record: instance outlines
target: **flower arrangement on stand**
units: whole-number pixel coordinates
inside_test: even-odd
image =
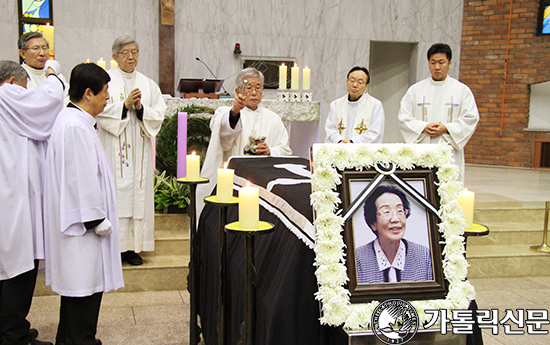
[[[466,279],[468,265],[464,255],[463,233],[466,226],[458,200],[458,194],[462,188],[461,182],[457,181],[458,169],[452,162],[452,149],[449,145],[371,144],[346,145],[330,144],[321,144],[314,147],[311,203],[315,211],[316,243],[316,275],[319,287],[316,297],[322,304],[321,323],[336,326],[342,325],[349,330],[370,330],[371,315],[379,302],[375,301],[368,303],[350,303],[350,292],[345,288],[348,280],[346,265],[345,246],[342,234],[344,224],[339,206],[341,200],[336,188],[341,182],[341,177],[338,172],[347,169],[363,170],[369,169],[378,163],[394,163],[398,169],[409,170],[415,167],[436,168],[438,181],[437,191],[440,197],[440,208],[438,214],[441,221],[438,226],[445,244],[443,252],[443,270],[445,278],[449,283],[449,290],[446,299],[418,301],[409,301],[416,309],[422,324],[429,320],[424,310],[443,309],[467,309],[471,300],[475,297],[475,289]]]

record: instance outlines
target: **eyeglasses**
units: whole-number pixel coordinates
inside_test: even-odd
[[[408,211],[402,207],[398,207],[394,209],[388,208],[384,208],[379,211],[376,215],[384,219],[389,219],[395,214],[396,214],[398,218],[406,218]]]
[[[29,50],[33,52],[34,53],[38,53],[40,51],[48,52],[49,51],[49,47],[47,46],[34,46],[32,47],[23,49],[25,50]]]
[[[252,86],[248,86],[244,89],[245,91],[245,93],[253,93],[251,92],[256,91],[258,93],[262,91],[263,87],[260,85],[258,85],[254,87]]]
[[[127,58],[131,53],[132,55],[133,56],[139,56],[139,52],[138,50],[134,50],[130,51],[125,50],[117,53],[118,54],[125,58]]]
[[[365,84],[365,81],[361,79],[357,80],[353,78],[351,78],[346,81],[351,84],[355,84],[357,82],[358,85],[360,86]]]

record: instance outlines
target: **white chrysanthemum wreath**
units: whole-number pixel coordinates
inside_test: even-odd
[[[415,307],[419,315],[421,324],[429,319],[424,311],[428,309],[445,309],[449,310],[458,309],[467,309],[471,300],[475,297],[474,288],[466,279],[468,265],[464,255],[463,234],[466,224],[462,217],[462,210],[456,200],[463,185],[457,181],[458,169],[452,162],[452,150],[449,145],[369,144],[344,145],[340,144],[321,144],[314,147],[311,202],[316,212],[315,222],[316,230],[316,274],[319,287],[316,297],[322,304],[321,323],[336,326],[343,325],[348,330],[362,330],[371,329],[371,316],[379,301],[374,301],[367,304],[350,304],[350,293],[345,287],[348,278],[345,262],[344,242],[342,234],[344,223],[337,206],[341,201],[335,187],[342,182],[337,170],[351,169],[360,170],[369,169],[377,163],[394,163],[398,169],[409,170],[415,166],[427,168],[437,167],[437,177],[439,181],[437,190],[440,197],[439,215],[441,222],[438,226],[446,245],[443,254],[443,268],[445,277],[450,283],[446,299],[419,301],[409,301]]]

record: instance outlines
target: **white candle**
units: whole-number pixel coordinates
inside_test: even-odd
[[[42,32],[44,37],[48,43],[49,49],[49,59],[53,59],[54,57],[54,27],[49,25],[49,23],[46,24],[48,25],[42,25]]]
[[[114,60],[110,60],[110,69],[111,69],[118,66],[118,63]]]
[[[279,67],[279,89],[281,89],[283,90],[287,88],[287,67],[284,63],[280,66]]]
[[[458,197],[458,201],[463,211],[463,217],[467,224],[467,229],[471,229],[473,227],[474,207],[475,193],[465,189],[460,192]]]
[[[232,169],[227,169],[227,162],[226,162],[223,169],[219,169],[218,168],[216,197],[218,201],[231,201],[233,196],[233,192],[234,170]]]
[[[305,90],[309,90],[310,88],[310,75],[311,71],[307,66],[303,69],[302,88]]]
[[[259,226],[259,189],[255,187],[250,187],[250,182],[247,187],[242,187],[239,191],[239,227],[243,229],[257,229]]]
[[[299,88],[299,68],[296,63],[295,65],[294,63],[294,67],[291,68],[291,89],[296,90],[300,89]]]
[[[103,58],[99,58],[101,59],[97,61],[97,65],[101,67],[105,70],[106,68],[106,61],[103,60]]]
[[[200,156],[196,155],[194,151],[193,151],[191,155],[187,155],[186,160],[186,178],[189,180],[199,180],[199,174]]]

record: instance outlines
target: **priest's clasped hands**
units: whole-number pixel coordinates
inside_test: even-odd
[[[440,122],[438,123],[430,123],[424,128],[424,132],[431,137],[437,137],[442,135],[443,134],[447,133],[447,129],[445,125]]]
[[[127,109],[132,109],[132,107],[136,109],[136,110],[140,110],[142,108],[141,99],[141,92],[138,88],[134,88],[130,93],[124,103]]]

